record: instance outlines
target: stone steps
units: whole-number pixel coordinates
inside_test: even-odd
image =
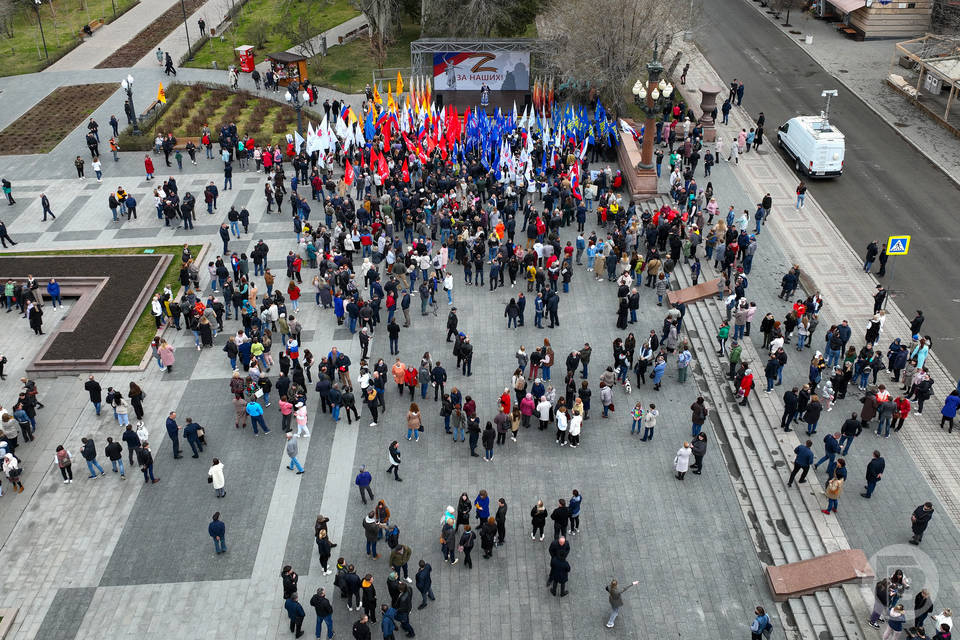
[[[761,560],[770,565],[797,561],[848,547],[846,539],[834,517],[821,514],[821,490],[815,474],[808,475],[808,482],[799,489],[786,489],[786,478],[792,465],[793,449],[798,443],[796,435],[778,430],[782,409],[778,397],[753,391],[746,407],[738,406],[732,385],[725,378],[729,366],[725,358],[717,355],[714,338],[719,319],[726,316],[720,300],[714,298],[688,305],[684,322],[691,345],[697,353],[704,374],[703,381],[713,400],[714,423],[723,452],[737,469],[731,471],[748,524],[762,538],[755,541]],[[860,639],[865,637],[857,619],[863,618],[855,608],[865,606],[850,595],[856,592],[846,587],[836,587],[813,595],[790,599],[783,608],[785,621],[792,620],[801,637],[820,637],[826,631],[836,638]],[[740,342],[755,371],[762,371],[762,363],[748,339]],[[691,285],[689,275],[682,267],[674,271],[674,281],[681,287]],[[662,197],[644,204],[657,208],[666,201]],[[711,270],[708,263],[703,271]]]

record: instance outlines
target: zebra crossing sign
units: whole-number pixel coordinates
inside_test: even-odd
[[[911,236],[909,235],[904,235],[900,236],[890,236],[888,239],[886,251],[888,256],[902,255],[907,255],[909,248]]]

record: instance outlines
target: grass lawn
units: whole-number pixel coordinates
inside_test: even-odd
[[[258,46],[258,40],[264,40],[255,53],[258,63],[267,54],[289,49],[299,44],[301,39],[298,27],[302,20],[309,21],[311,37],[357,16],[359,12],[346,0],[312,0],[300,2],[269,0],[249,0],[240,10],[232,25],[225,32],[207,40],[195,54],[193,61],[183,63],[188,67],[211,68],[213,61],[217,62],[218,68],[225,69],[231,64],[237,64],[234,48],[243,45]]]
[[[329,48],[327,56],[311,58],[312,68],[317,68],[321,71],[311,73],[311,81],[320,86],[327,87],[346,93],[358,93],[363,91],[366,85],[372,81],[372,73],[377,66],[372,54],[369,38],[361,37],[348,43]],[[401,32],[397,40],[387,48],[387,54],[382,68],[410,68],[410,43],[420,37],[420,26],[405,16],[401,26]],[[381,90],[386,101],[385,88]]]
[[[99,19],[107,23],[136,4],[139,0],[45,0],[39,9],[49,60],[44,57],[42,41],[33,2],[14,3],[10,0],[1,0],[10,12],[10,18],[0,18],[0,76],[9,76],[39,71],[66,54],[80,42],[80,30],[84,25]],[[98,37],[95,30],[93,38]],[[6,11],[0,11],[1,17]]]
[[[292,133],[296,128],[296,112],[292,107],[245,91],[235,91],[198,84],[194,85],[172,84],[166,91],[167,103],[158,118],[149,126],[143,129],[143,136],[133,136],[129,126],[120,133],[120,148],[126,150],[150,150],[157,131],[172,132],[179,139],[186,137],[199,137],[204,122],[209,125],[213,141],[218,142],[220,124],[235,122],[240,136],[250,134],[259,145],[282,142],[287,133]],[[315,112],[303,108],[304,129],[309,118],[318,123],[323,118]]]
[[[180,258],[184,245],[164,245],[152,247],[124,247],[93,249],[37,251],[21,253],[0,253],[7,256],[42,255],[135,255],[144,253],[144,249],[152,249],[154,254],[172,254],[174,257],[158,284],[154,293],[162,293],[164,286],[170,284],[175,294],[180,290],[179,272],[182,265]],[[114,363],[114,366],[138,366],[156,334],[156,326],[148,305],[141,314]],[[201,245],[190,245],[191,254],[196,257],[202,249]]]

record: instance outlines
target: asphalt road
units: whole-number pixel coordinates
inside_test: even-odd
[[[912,234],[909,256],[889,258],[885,282],[894,300],[910,318],[916,309],[923,309],[926,320],[922,331],[933,338],[933,349],[953,373],[960,372],[960,326],[955,315],[960,309],[960,234],[953,236],[957,223],[955,217],[960,190],[953,181],[903,139],[891,127],[777,29],[746,0],[710,0],[703,3],[704,26],[697,35],[697,43],[725,82],[737,78],[746,84],[743,105],[755,117],[760,110],[766,114],[768,149],[776,149],[775,127],[795,115],[817,114],[824,108],[820,90],[837,88],[840,96],[831,100],[830,121],[846,135],[845,174],[833,180],[809,181],[810,193],[820,202],[851,245],[862,254],[872,238],[885,241],[888,235]]]

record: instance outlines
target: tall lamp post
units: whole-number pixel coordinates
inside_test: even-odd
[[[295,109],[297,116],[297,131],[301,136],[303,135],[302,118],[302,109],[303,103],[307,101],[308,97],[306,93],[300,94],[299,89],[299,83],[292,80],[288,86],[285,98]]]
[[[185,8],[184,0],[181,0],[181,6],[183,17],[185,31],[187,40],[188,48],[188,60],[193,60],[194,58],[191,45],[190,43],[189,32],[187,21],[187,14]]]
[[[44,50],[45,59],[49,61],[49,57],[45,40],[42,24],[42,20],[40,14],[40,8],[42,4],[42,0],[34,0],[34,8],[36,12],[40,32]]]
[[[122,81],[121,86],[126,91],[133,124],[133,134],[138,136],[142,133],[139,128],[138,119],[133,102],[133,86],[134,80],[132,76],[128,74],[127,78]]]
[[[661,78],[664,68],[658,57],[658,47],[655,41],[654,46],[653,60],[647,64],[648,78],[645,87],[641,80],[637,80],[632,89],[635,102],[645,114],[644,132],[641,151],[641,160],[637,167],[639,180],[640,193],[644,194],[653,195],[657,193],[657,179],[654,161],[654,152],[656,117],[673,93],[673,86]]]

